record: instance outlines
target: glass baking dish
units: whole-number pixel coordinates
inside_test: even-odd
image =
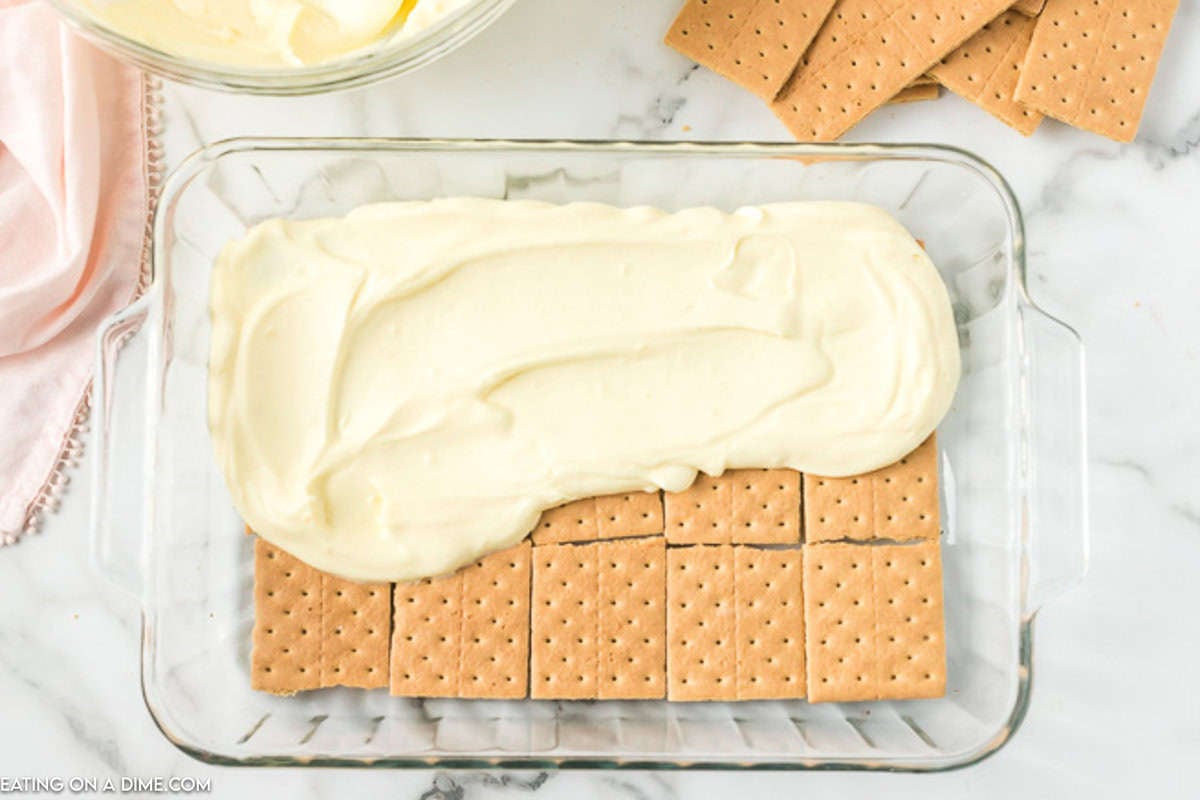
[[[1031,623],[1040,605],[1081,578],[1086,566],[1087,536],[1082,350],[1076,333],[1038,309],[1026,294],[1022,220],[1011,190],[993,169],[965,151],[933,146],[236,139],[212,144],[187,159],[166,182],[154,224],[153,280],[145,296],[109,322],[98,339],[92,538],[95,565],[139,599],[143,610],[142,683],[147,707],[166,737],[196,758],[224,764],[421,766],[749,767],[941,770],[972,763],[1003,746],[1019,725],[1031,697]],[[251,691],[248,671],[252,621],[252,550],[214,461],[206,428],[206,368],[209,349],[208,285],[212,260],[223,243],[269,216],[303,218],[344,213],[365,202],[457,195],[682,207],[708,204],[724,209],[783,200],[858,200],[885,207],[921,239],[944,276],[957,317],[964,372],[954,405],[939,430],[948,662],[948,695],[938,700],[815,705],[800,701],[717,703],[416,700],[390,697],[385,690],[330,689],[285,699]]]
[[[332,61],[304,66],[263,68],[228,65],[173,54],[130,38],[109,25],[81,0],[49,0],[70,24],[103,49],[152,73],[183,82],[236,93],[279,95],[303,95],[356,87],[418,69],[457,49],[486,28],[510,7],[516,0],[472,0],[438,20],[427,29],[408,35],[396,35]]]

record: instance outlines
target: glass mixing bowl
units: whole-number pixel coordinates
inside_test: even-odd
[[[179,81],[225,91],[254,94],[289,95],[313,94],[358,86],[418,69],[455,50],[495,21],[516,0],[474,0],[451,12],[426,29],[410,35],[397,35],[338,59],[314,65],[264,68],[228,65],[178,56],[147,45],[116,31],[79,0],[49,0],[74,27],[105,50],[150,72]]]

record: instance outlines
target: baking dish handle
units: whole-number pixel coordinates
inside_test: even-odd
[[[1021,348],[1023,415],[1030,434],[1019,473],[1023,475],[1022,532],[1024,539],[1024,614],[1031,618],[1042,606],[1082,580],[1087,570],[1089,547],[1085,385],[1083,347],[1079,336],[1068,326],[1030,304],[1022,306]]]
[[[148,294],[107,319],[98,333],[92,396],[93,437],[92,452],[92,487],[90,521],[90,558],[93,569],[140,600],[142,584],[142,527],[140,497],[127,498],[129,492],[137,493],[142,485],[143,434],[131,421],[144,422],[144,403],[130,387],[118,390],[118,364],[131,362],[130,350],[136,348],[132,338],[141,328],[148,315]],[[129,383],[130,369],[122,369],[120,375],[121,383]],[[119,404],[115,399],[118,394],[127,395]],[[124,494],[120,498],[114,494],[119,487]]]

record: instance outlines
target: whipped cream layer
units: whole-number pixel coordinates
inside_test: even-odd
[[[223,249],[213,272],[210,425],[216,455],[239,511],[257,533],[321,570],[359,580],[404,580],[443,573],[522,539],[543,510],[582,497],[638,490],[683,490],[700,470],[715,475],[729,468],[786,467],[835,477],[861,473],[892,463],[922,443],[948,410],[961,372],[956,332],[946,288],[924,250],[896,220],[879,208],[849,203],[790,203],[744,208],[731,214],[700,207],[675,213],[592,204],[563,205],[467,198],[364,206],[340,219],[265,221]]]
[[[194,59],[235,66],[267,68],[312,65],[346,56],[396,35],[414,33],[426,28],[471,0],[79,0],[94,16],[125,36],[168,53]]]

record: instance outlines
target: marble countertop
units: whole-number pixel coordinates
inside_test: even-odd
[[[315,797],[372,792],[410,798],[566,797],[840,797],[887,792],[894,797],[1060,797],[1189,796],[1200,742],[1200,702],[1192,686],[1200,645],[1190,613],[1200,605],[1200,494],[1195,489],[1200,439],[1194,408],[1200,393],[1200,275],[1196,234],[1200,188],[1200,4],[1184,0],[1137,143],[1123,146],[1049,122],[1027,141],[956,97],[881,110],[852,133],[853,140],[941,142],[968,148],[994,164],[1010,180],[1026,215],[1030,291],[1035,301],[1078,329],[1087,345],[1092,522],[1092,566],[1086,581],[1048,606],[1036,621],[1035,692],[1025,725],[999,754],[974,767],[942,775],[581,772],[539,773],[234,769],[204,766],[178,751],[162,737],[144,708],[138,682],[139,613],[135,603],[89,570],[85,550],[89,475],[79,468],[59,512],[47,519],[43,533],[0,553],[0,770],[4,776],[189,776],[211,779],[213,795]],[[469,46],[415,75],[340,95],[288,100],[224,96],[169,84],[165,88],[166,150],[172,165],[201,143],[239,134],[705,140],[787,140],[786,131],[755,98],[681,58],[659,43],[679,2],[523,0]]]

